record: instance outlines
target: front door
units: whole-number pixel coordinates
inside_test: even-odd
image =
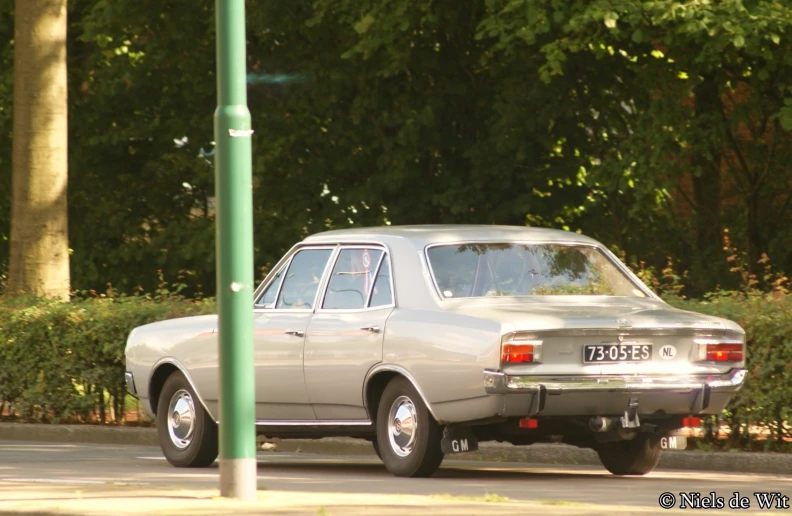
[[[296,252],[291,259],[276,275],[273,280],[256,302],[254,327],[256,412],[256,418],[259,423],[268,422],[308,421],[316,419],[307,394],[303,366],[305,335],[311,319],[320,283],[333,250],[326,248],[305,248]]]
[[[329,421],[362,422],[368,420],[363,398],[363,384],[369,369],[382,361],[383,341],[387,320],[394,306],[390,273],[390,261],[384,248],[373,246],[345,246],[339,252],[328,281],[325,294],[308,326],[305,343],[304,369],[308,396],[318,420]]]

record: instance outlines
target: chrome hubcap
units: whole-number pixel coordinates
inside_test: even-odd
[[[411,453],[415,444],[418,425],[416,409],[412,401],[407,396],[401,396],[394,401],[390,410],[388,425],[388,431],[389,441],[392,449],[399,457],[406,457]]]
[[[193,436],[195,424],[195,409],[193,399],[188,391],[181,389],[174,394],[171,400],[168,411],[168,430],[172,443],[179,449],[183,449],[190,445]]]

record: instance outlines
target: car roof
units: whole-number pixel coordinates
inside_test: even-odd
[[[544,242],[599,244],[596,240],[573,232],[545,228],[493,225],[408,225],[398,226],[365,227],[333,230],[315,234],[306,238],[303,243],[367,242],[371,241],[408,240],[419,248],[432,244],[467,242],[505,242],[518,241],[529,242],[533,241]]]

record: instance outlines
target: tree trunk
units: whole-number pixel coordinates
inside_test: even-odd
[[[68,126],[66,43],[67,25],[67,0],[15,0],[14,78],[12,180],[12,203],[9,276],[8,287],[10,292],[27,292],[68,300],[70,281],[67,222]]]

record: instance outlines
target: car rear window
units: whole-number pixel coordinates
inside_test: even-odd
[[[444,298],[499,296],[588,295],[647,297],[644,291],[634,282],[601,250],[593,246],[584,245],[496,243],[488,244],[435,245],[428,248],[427,255],[433,277]]]

